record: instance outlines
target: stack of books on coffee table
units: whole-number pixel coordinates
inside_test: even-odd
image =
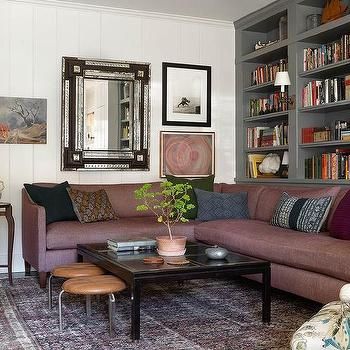
[[[130,239],[124,240],[120,240],[108,239],[107,242],[108,248],[112,250],[117,252],[130,251],[151,250],[154,250],[156,247],[156,240],[148,238],[142,237],[140,238]]]

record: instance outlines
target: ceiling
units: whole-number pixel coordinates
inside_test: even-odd
[[[69,2],[112,7],[115,8],[120,8],[147,11],[170,14],[189,16],[194,17],[207,18],[219,20],[235,21],[240,18],[256,10],[265,6],[270,3],[274,2],[274,0],[192,0],[64,0]]]

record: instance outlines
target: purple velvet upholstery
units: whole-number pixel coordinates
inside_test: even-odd
[[[333,215],[332,219],[329,226],[330,228],[330,234],[332,237],[344,240],[350,240],[350,189],[342,198]]]
[[[167,234],[167,229],[165,225],[158,223],[154,217],[133,217],[129,218],[122,218],[115,220],[85,224],[76,221],[54,222],[47,226],[47,249],[63,249],[76,248],[77,244],[85,244],[106,242],[107,239],[125,239],[126,234],[129,238],[139,236],[154,237]],[[179,235],[184,235],[190,240],[194,240],[194,226],[200,222],[192,221],[184,224],[179,224],[174,227],[173,232]]]

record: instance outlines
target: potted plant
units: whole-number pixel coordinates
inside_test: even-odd
[[[189,221],[183,215],[190,209],[194,208],[193,204],[189,203],[190,197],[187,192],[193,187],[187,183],[183,184],[174,184],[168,181],[160,183],[160,191],[151,192],[152,184],[145,184],[140,188],[134,191],[136,199],[143,201],[143,204],[137,205],[136,209],[139,211],[151,210],[157,218],[157,222],[164,224],[167,228],[168,232],[168,236],[162,236],[156,237],[159,255],[177,256],[185,254],[186,236],[174,236],[172,232],[173,226],[177,223],[184,223]]]

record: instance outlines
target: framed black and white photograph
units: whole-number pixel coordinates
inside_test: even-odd
[[[162,112],[163,116],[163,125],[182,126],[202,126],[211,127],[211,67],[207,66],[184,64],[163,62]]]

